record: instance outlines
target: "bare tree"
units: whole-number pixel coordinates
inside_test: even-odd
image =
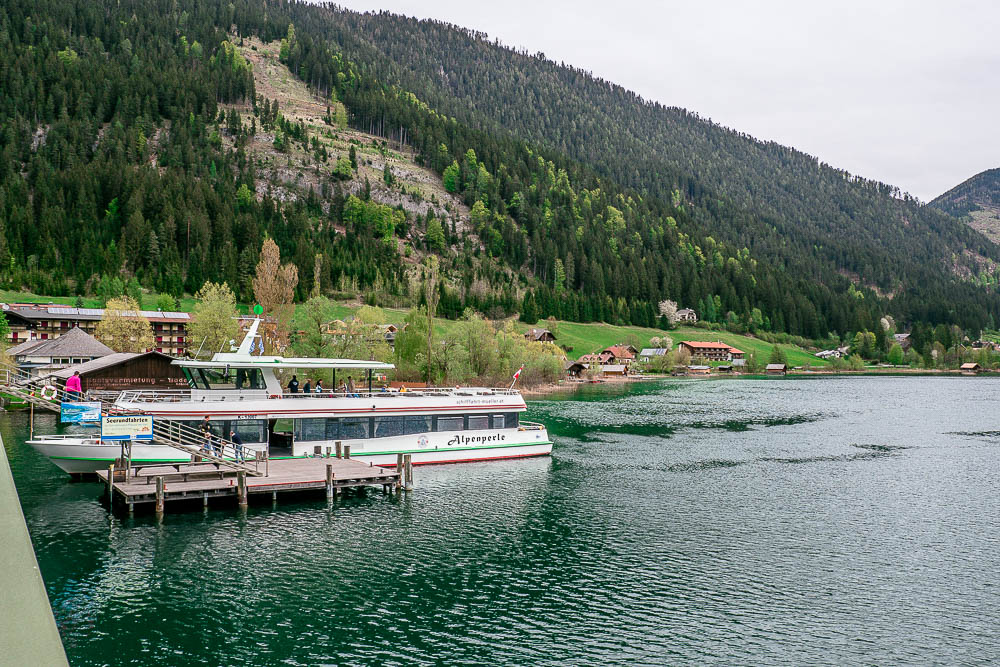
[[[666,300],[659,302],[658,306],[660,315],[666,317],[668,322],[672,324],[676,322],[676,315],[678,308],[676,302],[671,300]]]
[[[298,271],[296,266],[290,263],[282,265],[280,259],[280,249],[273,239],[266,239],[263,245],[255,276],[252,281],[255,298],[263,308],[265,314],[274,318],[276,325],[273,330],[268,330],[266,343],[272,350],[286,343],[290,323],[294,312],[293,299],[298,280]]]

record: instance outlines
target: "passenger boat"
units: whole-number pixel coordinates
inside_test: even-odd
[[[526,407],[520,392],[512,388],[433,388],[404,391],[371,388],[372,373],[395,368],[392,364],[360,360],[256,356],[251,353],[259,321],[255,321],[237,352],[215,354],[211,361],[177,359],[173,363],[181,367],[191,387],[186,390],[143,390],[122,392],[114,402],[113,412],[152,415],[155,420],[172,420],[196,428],[207,415],[214,435],[228,439],[235,430],[249,450],[266,451],[271,458],[322,456],[334,451],[336,441],[350,446],[352,458],[383,466],[395,466],[398,453],[411,454],[413,464],[452,463],[549,455],[553,446],[543,425],[520,419]],[[120,442],[102,442],[98,434],[36,436],[27,442],[67,473],[92,473],[107,467],[121,455]],[[332,369],[335,384],[337,371],[368,374],[368,387],[354,392],[290,393],[283,389],[276,374],[278,368],[302,372]],[[166,445],[136,442],[132,447],[132,464],[187,461],[190,455]]]

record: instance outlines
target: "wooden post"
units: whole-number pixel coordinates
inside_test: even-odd
[[[335,441],[335,454],[337,459],[341,459],[343,456],[343,446],[342,441]]]
[[[203,497],[203,508],[207,509],[208,507],[208,494],[204,492]]]
[[[333,468],[332,464],[326,464],[326,494],[327,498],[333,498]]]
[[[246,479],[246,471],[240,470],[237,474],[237,483],[238,503],[240,507],[246,507],[248,504],[248,495]]]
[[[115,467],[113,463],[108,467],[108,482],[107,489],[109,504],[113,502],[113,491],[114,469]]]
[[[404,458],[405,478],[405,491],[413,491],[413,485],[412,454],[406,454]]]
[[[164,493],[165,489],[164,478],[158,475],[155,479],[156,485],[156,507],[155,509],[158,514],[163,514],[165,507],[165,502]]]
[[[396,471],[402,475],[404,463],[404,454],[400,453],[397,454]]]
[[[343,458],[346,459],[350,459],[351,457],[351,445],[344,445],[343,450]]]
[[[30,407],[29,431],[29,437],[33,439],[33,427],[34,405],[33,401],[29,403]]]

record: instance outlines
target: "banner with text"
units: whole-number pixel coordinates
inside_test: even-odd
[[[147,441],[152,440],[153,430],[153,417],[149,415],[131,415],[127,416],[106,416],[101,419],[101,440],[126,440]]]
[[[60,421],[63,423],[92,423],[101,421],[101,410],[102,404],[99,402],[61,402]]]

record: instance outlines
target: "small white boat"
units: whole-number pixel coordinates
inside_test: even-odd
[[[251,351],[259,320],[251,328],[237,352],[216,354],[211,361],[174,360],[188,378],[190,389],[165,391],[125,391],[114,402],[114,412],[152,415],[154,419],[174,421],[196,428],[207,415],[214,435],[228,439],[232,431],[238,432],[247,450],[266,451],[271,458],[326,455],[335,451],[336,441],[350,446],[352,458],[392,467],[400,454],[411,454],[413,464],[451,463],[549,455],[553,446],[543,425],[519,419],[527,407],[519,391],[505,388],[436,388],[401,392],[361,390],[350,393],[285,393],[274,371],[278,369],[293,369],[299,372],[320,369],[359,371],[370,374],[394,368],[391,364],[360,360],[253,356]],[[42,435],[27,441],[67,473],[92,473],[107,467],[122,455],[120,442],[102,442],[99,435]],[[131,449],[132,464],[188,461],[191,455],[167,445],[136,442]]]

